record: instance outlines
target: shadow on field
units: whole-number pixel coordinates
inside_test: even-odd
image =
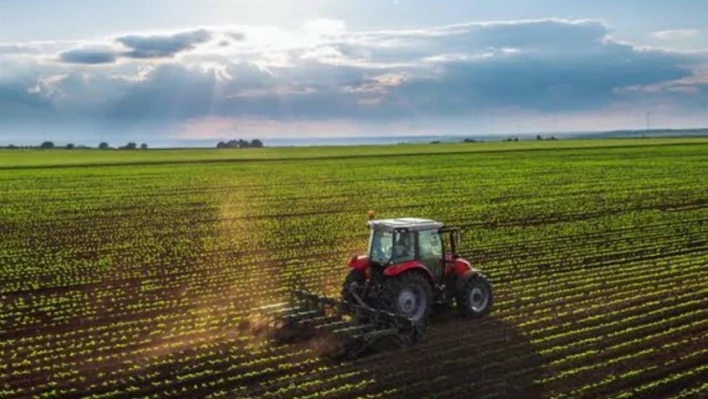
[[[541,391],[533,384],[541,375],[541,359],[527,339],[513,325],[491,316],[481,320],[465,320],[458,316],[455,309],[438,309],[423,340],[412,347],[381,352],[351,362],[349,367],[363,372],[365,377],[376,381],[365,391],[356,394],[381,392],[391,390],[390,398],[424,398],[432,395],[443,398],[541,398]]]
[[[353,360],[328,358],[328,351],[340,344],[321,336],[303,340],[294,340],[289,346],[291,352],[309,348],[310,355],[319,358],[309,373],[294,376],[288,381],[296,386],[306,385],[318,380],[317,391],[336,390],[347,383],[357,387],[345,392],[339,392],[336,397],[349,399],[383,394],[382,398],[426,398],[430,397],[456,399],[487,398],[541,398],[543,393],[533,382],[541,377],[542,359],[525,336],[509,323],[491,316],[481,320],[466,320],[458,316],[455,309],[438,309],[424,338],[414,346],[399,348],[394,341],[390,347],[380,347],[376,351]],[[251,386],[246,389],[255,397],[265,394],[271,394],[282,388],[282,384],[274,382],[276,375],[270,374],[259,382],[261,386]]]

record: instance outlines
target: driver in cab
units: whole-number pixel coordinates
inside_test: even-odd
[[[395,262],[399,263],[403,261],[411,260],[414,258],[414,254],[412,242],[412,233],[401,233],[398,237],[396,243],[394,247],[394,254]]]

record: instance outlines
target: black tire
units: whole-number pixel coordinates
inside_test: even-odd
[[[384,308],[394,313],[410,318],[417,324],[422,325],[426,325],[432,312],[433,298],[432,288],[427,278],[419,273],[409,272],[397,276],[388,278],[383,285],[381,300]]]
[[[458,310],[463,317],[478,319],[486,316],[491,311],[493,303],[493,292],[491,284],[488,278],[482,274],[474,274],[467,279],[458,292],[456,300]]]
[[[347,275],[343,284],[341,292],[341,296],[342,300],[349,302],[353,304],[357,304],[355,297],[351,293],[351,288],[352,283],[356,283],[360,289],[356,293],[361,293],[363,289],[366,282],[366,279],[364,275],[360,270],[352,269]]]

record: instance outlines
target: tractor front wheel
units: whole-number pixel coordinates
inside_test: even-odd
[[[422,325],[426,324],[432,311],[433,297],[431,286],[427,279],[419,273],[404,273],[404,274],[388,278],[384,285],[382,295],[382,301],[385,308],[410,319],[414,322]]]
[[[472,318],[480,318],[486,316],[491,310],[493,299],[492,287],[487,277],[481,274],[471,275],[458,292],[456,301],[458,309],[462,316]]]

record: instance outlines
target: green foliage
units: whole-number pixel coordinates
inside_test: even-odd
[[[0,154],[0,286],[0,348],[5,366],[0,397],[162,397],[327,398],[452,397],[608,397],[657,396],[695,397],[706,393],[705,373],[708,279],[704,269],[708,261],[706,197],[708,141],[684,140],[537,141],[340,148],[256,149],[247,151],[183,150],[108,151],[8,151]],[[447,315],[431,328],[428,338],[410,351],[391,352],[357,362],[334,363],[317,358],[318,343],[281,346],[266,336],[238,329],[253,307],[282,301],[292,281],[336,297],[347,270],[343,263],[354,253],[362,253],[367,246],[366,211],[373,208],[379,218],[413,216],[433,218],[467,230],[458,252],[491,277],[497,298],[490,319],[466,322]],[[72,162],[93,167],[70,167]]]

